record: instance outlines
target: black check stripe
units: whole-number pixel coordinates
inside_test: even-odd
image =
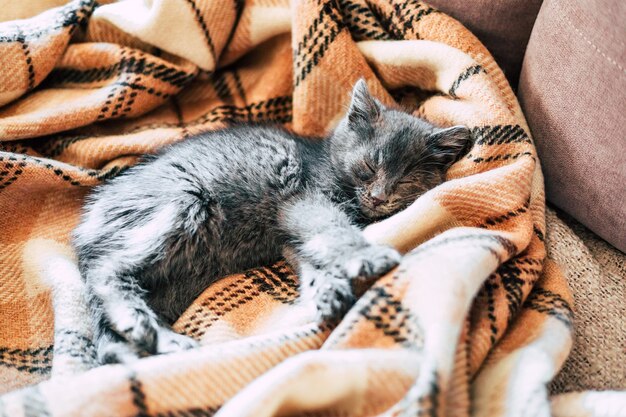
[[[114,84],[108,87],[109,93],[104,104],[103,104],[97,117],[97,120],[102,120],[108,117],[112,115],[106,116],[110,109],[109,106],[110,106],[120,86],[116,84]]]
[[[24,161],[29,160],[37,162],[42,166],[51,171],[58,177],[74,186],[80,186],[82,185],[75,177],[59,167],[54,165],[50,163],[47,163],[42,160],[33,157],[26,159],[23,156]]]
[[[519,159],[519,158],[528,156],[533,159],[535,158],[532,152],[528,151],[523,152],[511,153],[504,154],[492,155],[488,157],[476,157],[472,154],[468,154],[468,159],[475,163],[487,163],[499,161],[506,161]]]
[[[281,96],[262,101],[243,107],[238,107],[230,105],[219,106],[211,110],[212,111],[196,120],[192,124],[196,124],[211,123],[219,121],[232,122],[262,122],[273,121],[281,123],[291,122],[292,118],[292,100],[291,96]]]
[[[138,83],[141,79],[137,77],[135,82],[130,83],[128,82],[118,81],[107,87],[110,91],[105,102],[101,108],[100,113],[97,117],[97,121],[106,118],[125,117],[130,111],[137,95],[137,91],[144,91],[149,94],[164,99],[170,98],[171,94],[158,91],[153,88],[144,86]]]
[[[232,98],[233,98],[228,82],[227,75],[228,73],[224,71],[219,70],[212,74],[214,75],[211,78],[215,90],[219,98],[224,102],[228,103],[232,103]]]
[[[30,49],[25,37],[20,28],[20,35],[17,40],[21,45],[22,50],[24,54],[25,62],[27,66],[28,74],[28,91],[35,87],[35,73],[34,66],[32,61],[32,57],[30,55]]]
[[[556,293],[539,287],[534,287],[524,305],[524,307],[552,316],[566,325],[569,329],[573,329],[573,312],[570,305],[563,297]]]
[[[22,175],[27,164],[23,159],[8,154],[8,156],[0,156],[0,190],[4,189],[14,183]]]
[[[245,91],[243,87],[242,83],[237,71],[235,69],[232,73],[236,88],[239,95],[245,104],[247,101]]]
[[[395,15],[393,12],[389,13],[385,13],[379,4],[369,4],[371,12],[378,23],[386,35],[386,39],[397,40],[403,40],[405,35],[399,28],[394,21]]]
[[[312,22],[307,31],[304,35],[302,39],[297,45],[294,51],[294,56],[299,56],[305,46],[309,44],[314,35],[318,30],[319,26],[322,22],[326,15],[332,12],[332,7],[331,3],[327,1],[323,5],[321,10],[319,14]]]
[[[343,16],[352,36],[356,41],[367,40],[388,40],[392,38],[378,21],[377,17],[371,9],[358,3],[355,3],[350,0],[340,0],[339,3]]]
[[[298,283],[296,278],[290,269],[280,264],[267,268],[259,268],[252,271],[251,275],[252,281],[257,287],[259,291],[270,295],[276,300],[286,304],[293,304],[296,300],[298,296]]]
[[[0,151],[0,163],[6,161],[16,163],[19,168],[19,174],[21,175],[24,169],[31,165],[36,165],[41,166],[49,170],[64,181],[74,186],[83,186],[84,184],[79,181],[74,174],[69,173],[64,169],[60,167],[60,164],[52,163],[56,161],[47,160],[29,155],[8,153]],[[78,169],[89,176],[101,180],[105,180],[120,174],[131,166],[115,166],[107,170]],[[9,184],[4,184],[5,187],[15,181],[12,176]],[[0,183],[0,190],[3,188]],[[0,171],[1,176],[3,171]],[[0,175],[0,182],[2,178]]]
[[[53,22],[46,21],[44,27],[33,29],[24,33],[20,27],[13,33],[5,33],[0,36],[0,43],[16,42],[21,38],[26,38],[31,40],[52,34],[62,29],[70,27],[70,34],[79,26],[84,24],[85,20],[90,16],[94,9],[96,4],[95,0],[81,0],[83,1],[73,2],[66,5],[57,13]],[[37,23],[36,18],[28,22],[29,27]]]
[[[294,71],[295,77],[294,86],[298,86],[307,76],[319,62],[323,57],[331,44],[345,27],[340,12],[334,8],[334,1],[325,1],[318,16],[312,23],[307,32],[299,43],[294,53]]]
[[[527,212],[530,203],[528,199],[523,205],[516,209],[510,211],[504,214],[494,217],[487,218],[479,227],[486,228],[489,226],[494,226],[502,223],[518,216]]]
[[[455,99],[459,97],[456,94],[456,90],[458,89],[462,82],[474,75],[480,74],[482,72],[486,72],[482,66],[478,65],[468,67],[463,73],[461,73],[458,77],[453,83],[449,90],[448,94]]]
[[[479,293],[479,297],[484,297],[486,304],[486,315],[490,332],[489,336],[491,345],[494,346],[502,335],[497,324],[497,318],[495,313],[496,307],[496,302],[506,302],[508,311],[508,325],[514,320],[531,287],[535,283],[542,271],[542,267],[543,263],[541,259],[530,258],[526,256],[521,256],[509,260],[500,266],[485,282]],[[504,299],[499,298],[496,301],[495,292],[501,288],[504,290]]]
[[[539,258],[535,258],[524,257],[520,258],[516,258],[513,260],[515,264],[519,266],[524,270],[523,268],[532,268],[537,267],[541,270],[543,267],[543,259]]]
[[[494,126],[488,125],[489,126],[484,126],[472,128],[470,132],[475,145],[491,146],[496,145],[500,145],[514,143],[532,143],[531,139],[524,129],[519,125],[498,125]]]
[[[212,417],[220,408],[219,406],[213,407],[206,406],[208,407],[198,407],[183,409],[168,411],[155,414],[155,417]]]
[[[46,85],[51,86],[59,86],[64,84],[79,83],[89,83],[107,80],[127,74],[150,76],[173,86],[181,88],[194,78],[196,74],[181,71],[163,64],[158,65],[153,62],[147,62],[146,58],[138,58],[131,57],[127,59],[123,58],[117,63],[107,67],[94,68],[86,70],[82,70],[70,68],[57,68],[53,70],[46,81]]]
[[[0,348],[0,365],[16,369],[16,370],[24,372],[40,374],[49,374],[51,370],[51,365],[53,346],[51,345],[45,347],[29,349],[22,349]]]
[[[496,343],[499,331],[497,324],[497,318],[495,314],[495,298],[494,293],[500,286],[497,279],[499,277],[495,273],[490,275],[488,279],[486,280],[480,293],[480,295],[484,295],[487,306],[487,319],[489,323],[490,338],[490,342],[492,346]]]
[[[197,74],[180,70],[173,66],[162,63],[153,62],[146,56],[143,53],[139,54],[132,50],[126,48],[121,51],[120,60],[111,66],[86,69],[87,70],[66,67],[54,68],[46,80],[46,85],[58,85],[74,83],[88,83],[104,81],[115,77],[119,77],[123,74],[129,74],[141,76],[148,76],[176,87],[181,88],[188,84]]]
[[[528,293],[528,289],[532,286],[539,276],[543,268],[524,268],[519,265],[516,258],[498,267],[497,273],[500,277],[500,281],[504,289],[508,308],[508,323],[510,324],[516,317],[524,300]]]
[[[245,304],[253,300],[261,294],[250,281],[250,271],[221,290],[216,292],[202,302],[195,310],[189,318],[189,322],[183,326],[183,333],[197,339],[201,338],[212,325],[219,320],[219,318]],[[209,305],[214,303],[220,308],[207,314],[207,310]]]
[[[386,336],[392,338],[394,342],[407,348],[414,349],[419,349],[423,348],[424,338],[423,330],[415,316],[388,292],[381,285],[373,288],[364,295],[363,306],[359,309],[359,314],[370,322]]]
[[[185,123],[185,127],[191,127],[216,122],[243,122],[247,121],[256,122],[270,122],[287,123],[292,121],[292,96],[279,96],[240,107],[229,105],[217,106],[207,113],[189,122]],[[155,123],[139,126],[124,133],[130,134],[158,128],[163,128],[180,127],[180,123]]]
[[[213,41],[209,32],[208,27],[202,15],[201,10],[197,6],[194,0],[185,0],[191,7],[195,15],[195,17],[201,28],[208,46],[209,46],[210,52],[214,59],[216,62],[218,58],[216,54],[216,50]]]
[[[230,45],[233,38],[239,26],[240,19],[244,9],[245,4],[245,0],[232,0],[235,11],[235,18],[228,37],[224,45]]]
[[[393,6],[393,15],[392,20],[396,22],[397,30],[402,34],[400,39],[419,39],[421,38],[415,29],[415,25],[424,17],[432,13],[437,12],[437,10],[421,2],[408,1],[402,0],[395,0]],[[406,35],[411,33],[413,33],[412,37]]]
[[[102,181],[110,179],[116,176],[121,174],[131,167],[129,166],[114,166],[107,170],[88,170],[87,174],[90,176]],[[71,184],[74,185],[84,185],[82,184]],[[62,178],[65,179],[65,176]]]
[[[149,415],[146,403],[146,398],[141,381],[137,377],[136,372],[131,372],[128,377],[129,383],[129,387],[131,392],[133,404],[134,404],[137,410],[136,417],[148,417]]]

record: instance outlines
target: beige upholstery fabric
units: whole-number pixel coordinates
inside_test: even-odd
[[[556,260],[562,267],[574,295],[576,324],[573,349],[561,372],[553,382],[552,389],[556,392],[587,390],[626,389],[626,255],[617,250],[570,217],[561,212],[565,221],[558,217],[554,211],[548,209],[546,214],[547,230],[546,244],[549,256]]]
[[[521,76],[518,94],[536,141],[545,174],[547,198],[622,251],[626,251],[626,133],[625,125],[626,97],[626,2],[621,0],[590,1],[586,0],[546,0],[537,19],[528,47]]]

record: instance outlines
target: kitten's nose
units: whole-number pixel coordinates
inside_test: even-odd
[[[375,189],[370,192],[370,196],[372,203],[373,207],[377,207],[386,202],[387,198],[387,197],[383,191],[379,189]]]

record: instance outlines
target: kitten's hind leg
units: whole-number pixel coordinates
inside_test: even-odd
[[[99,298],[104,315],[108,324],[113,331],[131,345],[131,351],[138,351],[152,354],[169,353],[192,348],[197,346],[197,342],[186,336],[175,333],[161,320],[147,304],[144,298],[144,291],[140,288],[132,277],[126,275],[94,283],[91,289],[95,296]],[[120,349],[114,348],[115,355]]]
[[[100,331],[100,335],[96,339],[97,362],[101,364],[130,363],[139,359],[146,354],[140,350],[111,329],[107,327],[103,327]],[[176,352],[189,349],[198,345],[195,341],[183,335],[178,334],[167,328],[161,328],[157,330],[157,342],[156,353],[163,354]]]
[[[94,343],[96,350],[96,361],[100,364],[127,363],[134,362],[140,358],[140,353],[122,337],[113,331],[109,326],[108,320],[105,317],[101,302],[93,293],[89,293],[88,298],[88,302],[91,316],[94,339]]]
[[[98,363],[102,364],[129,363],[136,361],[140,358],[140,353],[118,335],[108,328],[98,337],[96,347]]]
[[[111,329],[132,345],[133,349],[151,354],[164,353],[190,348],[196,345],[193,340],[175,333],[161,320],[146,302],[146,292],[143,287],[155,284],[150,282],[144,282],[140,285],[138,278],[149,279],[141,272],[145,268],[150,268],[161,256],[165,256],[172,249],[167,246],[167,237],[177,230],[180,206],[172,203],[164,206],[159,210],[140,216],[137,210],[126,210],[116,217],[110,217],[103,221],[98,218],[86,221],[77,230],[75,235],[79,256],[79,264],[90,294],[98,300],[103,316]],[[115,229],[111,227],[107,230],[113,218],[122,218],[124,225]],[[93,224],[104,224],[95,234]],[[87,215],[93,217],[99,213],[95,208]],[[111,213],[117,206],[107,211]]]

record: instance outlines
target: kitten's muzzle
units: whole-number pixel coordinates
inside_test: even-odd
[[[374,208],[376,208],[387,202],[387,200],[378,198],[379,197],[370,196],[370,200],[371,204]]]
[[[369,195],[368,202],[375,208],[387,202],[388,201],[388,197],[382,188],[377,187],[372,189],[369,193]]]
[[[362,213],[369,218],[374,219],[386,216],[389,213],[390,205],[389,197],[384,190],[374,186],[373,188],[369,189],[362,188],[356,192]]]

